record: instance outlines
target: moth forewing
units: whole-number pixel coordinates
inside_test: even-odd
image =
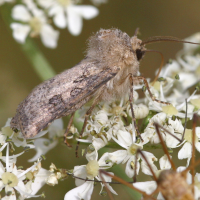
[[[98,68],[98,63],[94,62],[86,62],[86,59],[71,69],[67,70],[51,79],[44,82],[36,87],[28,96],[18,107],[16,115],[13,118],[11,122],[11,127],[16,129],[20,129],[26,139],[36,135],[50,123],[54,120],[61,117],[71,114],[75,111],[81,107],[88,101],[92,98],[96,91],[110,79],[114,77],[118,71],[118,67],[109,68],[105,66],[105,67]]]

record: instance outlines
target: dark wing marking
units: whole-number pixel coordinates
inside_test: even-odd
[[[70,69],[69,69],[42,83],[35,88],[33,90],[29,95],[18,107],[16,115],[13,118],[11,122],[11,127],[16,128],[21,130],[25,138],[33,137],[41,130],[54,120],[63,116],[69,115],[70,114],[84,105],[92,96],[97,90],[111,79],[118,73],[119,70],[120,69],[114,66],[111,68],[107,66],[101,67],[99,66],[98,62],[87,62],[87,60],[83,60],[82,62]]]

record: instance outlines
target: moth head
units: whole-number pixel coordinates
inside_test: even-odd
[[[130,40],[132,48],[136,55],[138,61],[140,61],[143,57],[146,51],[145,45],[143,43],[142,45],[142,40],[138,39],[137,37],[138,31],[139,29],[137,28],[133,37],[132,36]]]

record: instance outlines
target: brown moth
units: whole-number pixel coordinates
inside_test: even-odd
[[[58,118],[69,115],[81,107],[92,98],[96,96],[100,96],[99,101],[104,100],[108,101],[112,99],[119,98],[128,92],[130,84],[126,76],[130,73],[132,73],[134,77],[138,75],[139,67],[139,61],[143,56],[146,49],[145,49],[144,45],[141,45],[142,41],[135,36],[131,38],[125,33],[117,29],[110,29],[106,30],[102,29],[90,38],[86,58],[84,59],[78,64],[72,68],[67,70],[44,82],[39,85],[27,96],[25,100],[20,103],[17,109],[16,115],[12,118],[11,127],[15,129],[20,129],[26,139],[35,136],[51,122]],[[127,79],[122,83],[120,82],[124,79]]]
[[[91,99],[94,98],[93,103],[86,115],[89,115],[96,104],[100,101],[110,101],[114,99],[120,98],[124,95],[132,91],[132,86],[139,82],[142,79],[146,85],[152,99],[156,100],[151,94],[146,79],[139,77],[139,62],[147,51],[144,44],[160,41],[181,41],[176,38],[168,37],[153,37],[144,42],[137,38],[137,30],[133,37],[129,37],[126,33],[118,29],[102,29],[95,34],[96,35],[90,37],[86,57],[78,64],[72,68],[65,71],[46,81],[35,87],[31,93],[20,103],[17,109],[16,114],[12,119],[11,124],[11,128],[20,130],[25,138],[34,137],[49,124],[56,119],[72,114],[72,116],[69,124],[71,125],[73,116],[75,111],[80,108]],[[86,125],[86,119],[82,131],[82,133]],[[134,118],[133,111],[132,114]]]

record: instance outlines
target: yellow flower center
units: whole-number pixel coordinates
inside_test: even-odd
[[[3,134],[9,137],[12,135],[13,131],[10,127],[2,127],[2,129],[1,130]]]
[[[67,6],[72,2],[69,0],[57,0],[58,3],[62,6]]]
[[[41,30],[42,24],[40,19],[36,17],[33,17],[29,22],[29,24],[32,30],[31,36],[34,37],[38,35],[39,35],[39,34]]]
[[[171,104],[169,105],[163,106],[162,108],[163,112],[169,115],[177,115],[178,113],[177,109]]]
[[[27,174],[26,172],[26,178],[30,180],[31,180],[35,177],[34,176],[32,172],[28,172]]]
[[[86,166],[86,171],[89,176],[93,176],[91,177],[93,178],[98,175],[99,171],[99,165],[97,161],[95,160],[91,160],[91,162],[90,160]]]
[[[192,143],[192,130],[190,129],[186,129],[185,131],[185,135],[184,136],[185,140],[189,142],[190,143]],[[195,142],[198,141],[198,138],[195,134]]]
[[[160,82],[158,81],[156,81],[153,86],[155,90],[156,89],[158,91],[160,91]]]
[[[19,181],[16,175],[12,173],[8,172],[4,172],[6,173],[3,173],[1,178],[3,182],[5,185],[10,185],[8,186],[13,187],[17,186]]]
[[[190,102],[198,109],[200,109],[200,99],[191,99]]]
[[[141,148],[141,147],[135,144],[132,144],[129,148],[129,150],[130,154],[135,155],[137,150],[137,149]]]

